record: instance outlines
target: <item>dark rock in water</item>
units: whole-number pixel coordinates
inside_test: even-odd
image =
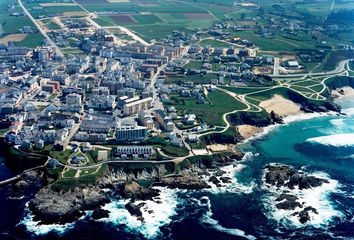
[[[142,187],[137,183],[133,181],[130,181],[125,183],[124,188],[122,192],[122,196],[125,198],[130,198],[133,200],[131,201],[140,200],[150,200],[154,197],[158,196],[159,191],[155,189],[147,189]]]
[[[135,205],[134,203],[130,202],[126,204],[125,207],[131,215],[137,217],[139,221],[144,221],[141,210],[140,211],[141,206],[139,205]]]
[[[211,188],[210,187],[204,180],[197,176],[183,175],[184,176],[170,177],[161,179],[159,183],[155,184],[161,186],[166,186],[171,188],[188,189],[195,190],[207,188]]]
[[[323,179],[312,176],[308,176],[300,172],[301,171],[296,172],[291,166],[283,165],[266,165],[267,172],[265,178],[266,183],[280,187],[282,186],[286,186],[290,189],[294,189],[296,186],[300,189],[305,189],[317,187],[321,186],[324,183],[328,183],[327,179]]]
[[[216,186],[220,185],[220,180],[218,180],[218,178],[214,176],[213,176],[209,178],[209,182],[211,182],[216,185],[218,185]]]
[[[109,211],[104,209],[98,208],[94,210],[91,216],[93,218],[91,219],[99,220],[97,219],[108,218],[109,216]]]
[[[220,169],[218,169],[215,174],[215,176],[218,176],[219,177],[225,174],[226,172]]]
[[[286,194],[282,193],[284,194],[282,194],[274,200],[279,202],[284,200],[289,201],[294,201],[298,200],[298,197],[294,195]]]
[[[316,214],[318,214],[317,210],[315,208],[311,207],[306,207],[306,208],[299,213],[298,212],[299,221],[303,224],[311,220],[309,213],[311,211]]]
[[[58,192],[54,191],[49,188],[45,188],[41,189],[29,203],[29,207],[34,215],[34,219],[39,221],[43,224],[51,224],[56,223],[63,224],[72,222],[78,219],[83,215],[83,211],[88,210],[92,210],[97,208],[110,201],[108,197],[98,188],[94,187],[89,187],[84,189],[76,188],[71,190],[67,192]]]
[[[328,180],[324,179],[317,178],[313,176],[302,176],[299,180],[299,188],[302,189],[306,189],[314,187],[318,187],[322,185],[324,183],[328,183]]]
[[[274,185],[278,185],[278,183],[279,181],[281,185],[282,184],[289,179],[292,170],[290,166],[282,165],[268,165],[266,167],[268,171],[266,174],[265,179],[266,177],[266,183]]]
[[[281,202],[276,204],[276,207],[279,209],[289,210],[293,210],[298,207],[302,207],[302,206],[299,202],[290,200],[285,200],[287,201]]]
[[[295,173],[296,174],[291,175],[288,185],[288,186],[290,189],[294,189],[294,186],[298,186],[299,184],[300,178],[299,174]]]
[[[231,183],[232,181],[232,179],[228,177],[220,177],[220,180],[224,183]]]

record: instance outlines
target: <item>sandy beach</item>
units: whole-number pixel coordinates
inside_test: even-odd
[[[263,132],[263,128],[255,127],[257,126],[247,125],[239,125],[238,127],[237,125],[237,130],[244,139],[248,139],[254,136],[259,133]]]
[[[259,106],[263,108],[269,113],[273,111],[277,114],[282,117],[298,114],[302,112],[300,109],[300,105],[299,105],[295,103],[290,100],[286,99],[280,95],[274,95],[271,99],[267,100],[261,102]]]
[[[348,86],[349,87],[345,87],[337,89],[332,91],[332,96],[334,99],[338,99],[350,97],[354,97],[354,90],[353,88]]]

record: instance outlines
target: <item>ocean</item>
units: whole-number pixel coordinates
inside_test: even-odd
[[[241,163],[223,168],[232,179],[232,183],[220,188],[214,187],[200,191],[177,190],[161,188],[160,204],[149,200],[142,209],[145,222],[139,222],[124,209],[126,201],[118,198],[103,207],[110,211],[109,218],[98,221],[89,220],[90,211],[76,223],[64,225],[37,226],[25,206],[32,194],[13,198],[11,191],[0,189],[1,216],[0,221],[0,239],[163,239],[201,239],[205,240],[210,239],[354,239],[354,101],[350,99],[342,99],[338,103],[343,106],[346,115],[305,115],[289,118],[286,124],[267,128],[265,133],[243,144],[241,148],[246,154]],[[293,190],[292,193],[297,195],[303,205],[317,208],[317,214],[312,213],[310,222],[302,224],[291,210],[277,210],[273,200],[280,194],[276,188],[268,188],[263,184],[264,166],[270,163],[281,163],[291,165],[307,174],[327,179],[328,182],[319,187],[306,190]],[[0,179],[8,178],[12,173],[1,163],[0,170]]]

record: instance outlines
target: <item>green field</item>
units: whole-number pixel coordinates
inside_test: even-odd
[[[205,75],[200,74],[192,75],[173,76],[166,77],[166,81],[164,81],[168,84],[173,83],[181,85],[186,82],[192,82],[195,84],[208,84],[213,79],[217,79],[217,74],[212,73],[208,73]]]
[[[24,16],[10,16],[11,13],[22,12],[22,11],[18,5],[16,0],[4,0],[0,2],[0,36],[3,37],[15,33],[19,33],[19,29],[23,28],[24,26],[28,26],[32,27],[32,29],[36,30],[35,26],[30,20],[27,16],[23,15]],[[25,39],[16,44],[27,47],[34,47],[39,45],[42,43],[43,37],[40,33],[35,33],[33,34],[28,34]],[[12,5],[11,4],[15,5],[13,9],[8,9],[8,5]]]
[[[222,118],[223,114],[236,110],[241,110],[246,108],[246,106],[232,97],[227,94],[220,91],[217,91],[209,93],[207,98],[210,100],[211,104],[197,104],[194,99],[183,99],[183,104],[175,104],[178,114],[182,115],[192,113],[196,114],[201,120],[206,122],[211,125],[220,126],[224,126],[225,124]]]

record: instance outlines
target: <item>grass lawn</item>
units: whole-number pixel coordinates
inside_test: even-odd
[[[212,39],[205,39],[200,42],[200,44],[202,47],[209,46],[215,48],[228,48],[234,46],[231,44],[220,41]]]
[[[192,75],[188,75],[176,76],[166,77],[166,84],[176,83],[177,84],[181,85],[186,82],[192,82],[195,84],[208,84],[213,79],[217,79],[217,74],[209,73],[205,74],[207,75],[198,74]]]
[[[162,152],[169,156],[178,157],[180,157],[187,156],[189,153],[188,149],[185,147],[179,147],[170,145],[166,145],[166,146],[161,147]]]
[[[73,151],[68,149],[63,150],[65,151],[57,151],[51,150],[49,154],[51,157],[58,160],[62,163],[66,163],[66,162],[71,154],[73,153]]]
[[[198,70],[202,69],[203,63],[202,61],[201,61],[192,60],[183,66],[186,68],[192,69],[196,69]]]
[[[211,102],[211,104],[197,104],[194,99],[184,99],[183,104],[174,105],[178,111],[179,115],[190,114],[196,114],[201,120],[206,122],[211,125],[225,126],[225,122],[223,120],[223,114],[236,110],[241,110],[246,108],[246,106],[232,97],[227,94],[220,91],[217,91],[208,93],[208,98]]]

